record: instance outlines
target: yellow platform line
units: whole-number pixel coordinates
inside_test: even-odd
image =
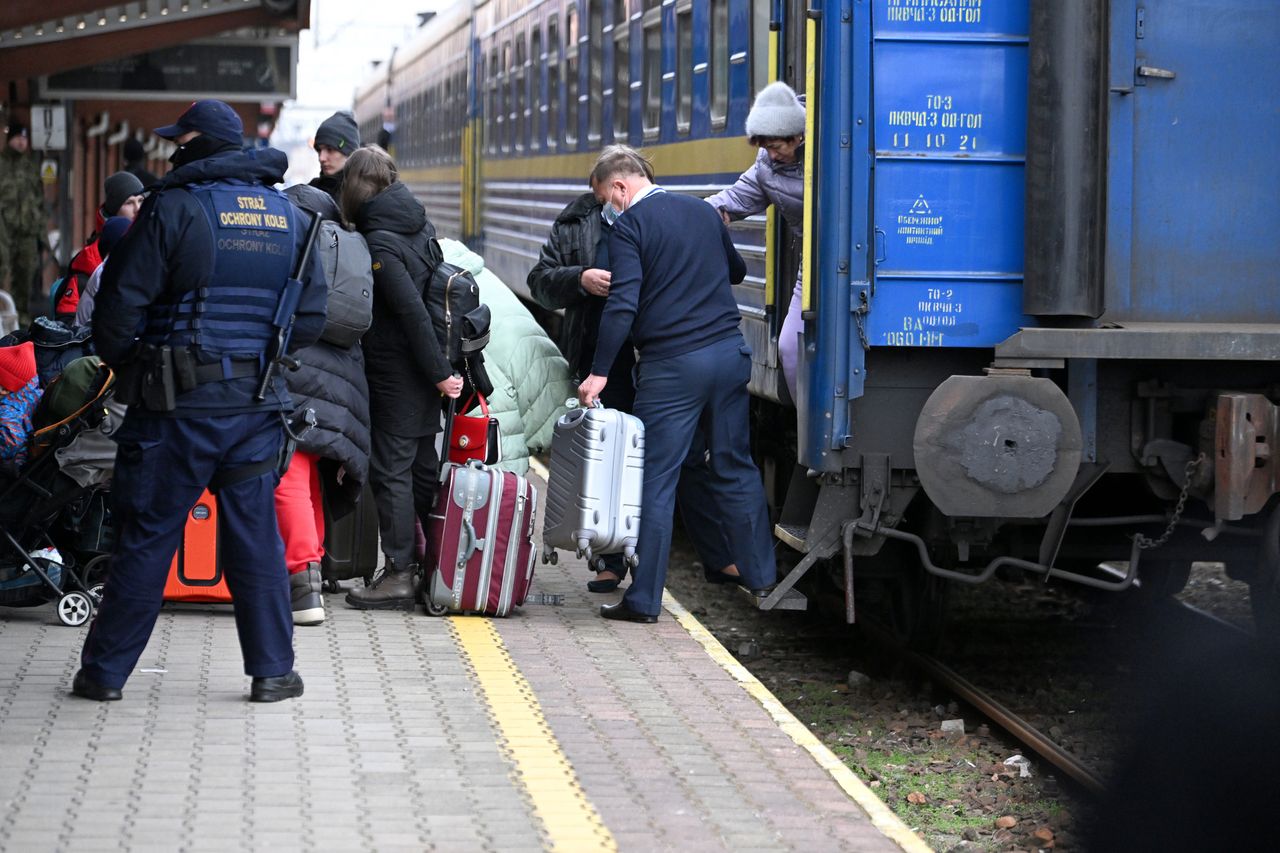
[[[799,746],[808,751],[818,764],[830,774],[836,782],[867,814],[876,828],[908,853],[931,853],[932,849],[897,816],[828,748],[801,722],[757,679],[688,611],[668,592],[664,591],[663,605],[674,618],[701,644],[708,654],[760,704],[780,728]]]
[[[513,764],[520,784],[547,834],[551,849],[569,851],[617,851],[616,841],[587,797],[569,761],[560,749],[556,738],[542,713],[534,691],[515,665],[490,620],[472,617],[450,617],[448,622],[455,641],[471,666],[482,699],[503,742],[503,751]]]

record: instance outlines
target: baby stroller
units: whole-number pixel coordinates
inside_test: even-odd
[[[109,410],[114,375],[110,368],[91,356],[72,366],[46,390],[32,418],[36,429],[29,440],[30,458],[17,474],[6,481],[0,476],[0,605],[14,607],[37,606],[56,599],[56,612],[63,625],[80,626],[88,621],[100,599],[105,566],[105,546],[100,537],[89,547],[82,547],[82,538],[71,542],[63,538],[69,533],[82,533],[98,517],[100,529],[105,528],[105,481],[109,479],[113,462],[107,460],[105,476],[74,477],[63,471],[62,462],[78,442],[101,441],[104,423],[112,414]],[[74,370],[87,378],[87,386],[69,382],[60,386]],[[81,567],[76,559],[92,555]]]

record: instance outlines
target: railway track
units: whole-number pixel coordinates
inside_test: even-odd
[[[1055,742],[1052,738],[1010,708],[998,698],[969,680],[938,657],[910,649],[895,641],[883,627],[871,622],[863,622],[861,628],[884,646],[890,649],[905,663],[966,703],[1077,785],[1081,791],[1095,799],[1100,799],[1108,795],[1108,786],[1100,773]],[[1171,626],[1189,632],[1194,631],[1243,636],[1246,632],[1212,614],[1175,599],[1169,598],[1150,604],[1162,609],[1161,618]]]

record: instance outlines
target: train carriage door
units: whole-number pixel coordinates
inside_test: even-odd
[[[770,21],[770,58],[767,81],[756,75],[754,93],[772,80],[782,80],[804,98],[806,91],[806,3],[791,1],[773,4],[779,8],[777,19]],[[776,358],[776,343],[788,310],[800,267],[803,245],[793,235],[791,225],[783,221],[775,208],[770,208],[768,230],[770,272],[773,278],[770,290],[774,311],[772,332],[771,363],[777,367],[776,376],[779,397],[786,397],[786,392],[780,365]],[[806,140],[805,152],[813,151],[815,146]]]
[[[1214,3],[1189,3],[1170,0],[1112,2],[1112,55],[1109,92],[1110,144],[1113,158],[1108,212],[1106,320],[1280,323],[1280,288],[1276,288],[1276,271],[1280,266],[1280,204],[1280,160],[1276,156],[1280,119],[1275,93],[1280,85],[1280,14],[1275,0],[1224,0]]]

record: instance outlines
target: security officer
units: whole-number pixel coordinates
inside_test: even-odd
[[[105,267],[92,321],[99,355],[121,373],[117,388],[130,404],[126,420],[114,437],[119,444],[112,493],[117,539],[100,608],[87,637],[71,692],[88,700],[116,700],[148,641],[161,605],[166,576],[190,510],[206,487],[217,493],[222,563],[234,601],[237,628],[253,701],[270,702],[300,696],[304,687],[294,665],[289,588],[273,501],[283,441],[282,413],[291,407],[283,380],[276,374],[259,402],[257,391],[280,326],[273,324],[288,281],[296,275],[303,281],[292,327],[292,348],[315,342],[324,325],[326,286],[317,255],[300,274],[295,271],[305,241],[302,216],[273,185],[282,180],[288,159],[273,149],[242,151],[243,127],[234,109],[217,100],[201,100],[156,134],[179,144],[171,160],[176,168],[156,186]]]

